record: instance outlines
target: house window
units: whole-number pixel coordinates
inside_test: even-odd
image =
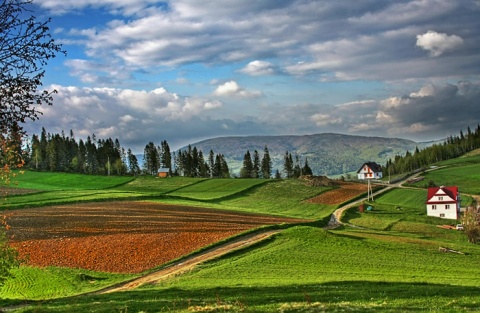
[[[446,205],[445,206],[446,211],[447,210],[450,209],[450,205],[448,204]]]
[[[445,214],[441,213],[440,216],[440,217],[444,218],[442,217],[445,217]]]
[[[443,197],[438,197],[438,200],[441,201],[443,200]]]
[[[432,210],[436,210],[436,205],[432,205]]]

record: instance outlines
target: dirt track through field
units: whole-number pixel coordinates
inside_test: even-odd
[[[98,293],[109,293],[134,289],[142,285],[149,284],[154,284],[160,281],[192,270],[196,265],[222,256],[233,251],[244,248],[266,239],[281,231],[279,230],[269,230],[271,231],[262,232],[244,236],[235,240],[229,242],[220,246],[215,247],[204,252],[174,263],[167,267],[158,271],[154,272],[133,280],[129,282],[125,283],[99,291]]]

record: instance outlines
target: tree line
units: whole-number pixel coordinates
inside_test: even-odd
[[[224,156],[210,151],[208,158],[204,158],[203,152],[195,147],[188,146],[188,149],[184,151],[172,152],[167,141],[163,141],[158,146],[151,142],[144,147],[143,164],[140,168],[138,157],[131,150],[123,148],[118,139],[99,139],[93,134],[85,139],[76,140],[73,130],[67,136],[63,130],[60,134],[49,134],[43,127],[40,135],[34,134],[31,139],[25,146],[22,152],[23,158],[27,166],[31,169],[42,171],[67,172],[87,174],[108,175],[157,175],[159,169],[167,169],[170,175],[210,178],[230,178],[229,168]],[[20,143],[16,143],[17,148],[24,145]]]
[[[72,129],[67,136],[65,132],[50,134],[43,127],[40,135],[34,134],[26,145],[18,143],[17,146],[24,146],[22,153],[24,162],[30,169],[42,171],[67,172],[86,174],[107,175],[156,175],[160,169],[168,172],[170,176],[180,176],[206,178],[231,178],[229,166],[223,154],[215,153],[211,149],[207,156],[199,149],[190,145],[184,150],[172,152],[167,141],[163,141],[157,146],[151,141],[144,147],[142,167],[139,165],[139,161],[131,149],[125,149],[117,138],[100,139],[93,134],[85,139],[76,139]],[[262,157],[256,149],[252,155],[248,149],[244,156],[243,165],[240,171],[239,178],[259,178],[270,179],[272,175],[272,162],[267,145],[265,145]],[[307,158],[302,166],[298,156],[292,157],[292,154],[287,151],[285,155],[283,172],[285,178],[297,178],[302,175],[312,175],[312,171],[308,164]],[[283,177],[277,169],[273,176],[278,179]]]
[[[68,137],[63,130],[61,134],[49,134],[43,127],[40,136],[33,134],[29,144],[27,144],[24,155],[25,160],[29,168],[42,171],[69,172],[88,174],[112,175],[139,174],[140,170],[136,157],[129,148],[127,152],[121,145],[118,139],[97,139],[94,133],[85,140],[81,139],[77,141],[72,129]]]
[[[449,136],[442,144],[434,144],[421,150],[416,147],[415,151],[412,153],[408,151],[404,156],[396,156],[393,160],[389,159],[386,164],[382,169],[384,173],[395,174],[399,174],[411,172],[425,167],[431,164],[445,160],[458,157],[470,151],[480,148],[480,125],[478,125],[474,132],[468,126],[466,134],[461,130],[458,136]]]
[[[257,150],[254,150],[253,157],[249,150],[244,154],[242,167],[240,171],[240,178],[271,178],[272,172],[272,163],[268,148],[265,144],[262,159]],[[303,175],[312,175],[312,170],[308,164],[308,159],[306,158],[303,166],[302,167],[300,159],[297,154],[294,161],[291,152],[290,154],[287,150],[284,157],[283,170],[285,178],[297,178]],[[280,179],[282,176],[277,168],[274,175],[275,179]]]

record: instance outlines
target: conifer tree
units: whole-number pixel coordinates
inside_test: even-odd
[[[271,175],[272,162],[270,156],[269,151],[266,145],[265,144],[264,151],[264,152],[261,164],[261,171],[262,177],[266,179],[270,179]]]
[[[252,178],[253,169],[253,165],[251,155],[249,151],[248,149],[244,156],[243,163],[243,165],[240,171],[240,178]]]
[[[253,159],[252,176],[254,178],[259,178],[260,176],[260,159],[259,154],[257,150],[254,151]]]

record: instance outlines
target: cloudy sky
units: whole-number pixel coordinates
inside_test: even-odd
[[[431,0],[405,1],[367,0],[360,1],[286,0],[35,0],[34,14],[39,19],[53,18],[49,28],[53,36],[67,51],[67,56],[58,56],[46,68],[45,87],[58,90],[53,107],[42,107],[44,114],[39,121],[26,125],[29,133],[39,133],[43,126],[50,133],[73,131],[78,139],[94,134],[99,138],[118,138],[123,146],[141,154],[147,142],[167,140],[173,149],[203,139],[221,136],[250,135],[310,134],[329,132],[358,135],[397,137],[422,141],[440,139],[470,127],[474,129],[480,122],[480,0]]]

